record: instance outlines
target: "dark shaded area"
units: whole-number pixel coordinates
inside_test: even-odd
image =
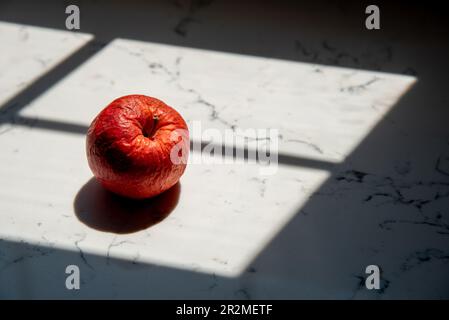
[[[133,260],[121,259],[110,256],[103,256],[83,251],[82,240],[79,244],[78,251],[65,250],[48,246],[38,246],[29,243],[0,240],[0,248],[4,258],[0,267],[0,299],[7,299],[118,299],[208,299],[217,297],[218,288],[225,292],[218,296],[230,299],[249,299],[244,293],[245,289],[239,278],[227,278],[210,274],[143,262],[138,259]],[[80,290],[67,290],[65,283],[67,275],[65,271],[67,266],[76,264],[80,270]]]
[[[178,203],[181,187],[179,182],[174,186],[160,195],[149,199],[141,200],[128,199],[114,194],[106,190],[97,182],[95,178],[92,178],[82,187],[76,196],[74,203],[74,211],[80,221],[92,228],[100,231],[124,234],[137,232],[148,228],[162,221],[171,213]]]
[[[386,66],[379,63],[379,59],[387,61],[394,52],[383,42],[400,39],[396,35],[405,33],[413,27],[413,33],[408,36],[422,37],[430,33],[449,34],[444,3],[440,1],[384,1],[380,0],[375,2],[381,9],[381,29],[370,33],[364,28],[365,8],[374,2],[362,0],[286,1],[267,0],[259,1],[190,0],[155,1],[133,0],[124,2],[119,0],[99,0],[95,1],[81,0],[76,2],[81,12],[81,32],[93,33],[99,43],[107,43],[116,38],[124,38],[242,54],[364,69],[376,70],[380,68],[389,72],[406,72],[406,69],[397,70],[394,65]],[[0,3],[0,20],[65,30],[66,8],[71,2],[49,0],[39,1],[38,7],[34,0],[7,0]],[[372,46],[373,42],[380,44]]]

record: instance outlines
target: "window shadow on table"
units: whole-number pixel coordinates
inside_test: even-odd
[[[159,299],[232,298],[249,299],[336,298],[347,299],[358,297],[374,299],[386,298],[449,298],[449,278],[446,269],[448,239],[447,212],[449,193],[449,176],[438,165],[441,155],[449,149],[447,141],[435,141],[432,132],[439,132],[440,137],[449,137],[449,129],[444,123],[449,111],[434,104],[433,113],[421,106],[435,101],[431,94],[435,85],[432,81],[420,81],[397,103],[344,162],[334,167],[329,177],[298,210],[287,224],[256,256],[239,276],[231,278],[211,273],[159,265],[150,262],[101,256],[81,251],[82,245],[78,244],[79,252],[57,249],[43,243],[35,244],[0,241],[0,280],[1,284],[0,296],[9,297],[108,298],[152,298]],[[102,211],[114,202],[95,203],[94,198],[108,198],[94,181],[90,180],[80,191],[74,204],[81,216],[85,208]],[[371,263],[382,267],[382,290],[369,292],[364,288],[365,267]],[[76,263],[81,268],[83,290],[77,292],[64,289],[65,266]],[[106,226],[107,231],[122,232],[113,226]],[[421,266],[433,267],[431,273]],[[102,221],[99,229],[106,229]],[[49,275],[48,269],[58,274]],[[95,218],[91,225],[96,228]]]
[[[292,10],[282,11],[291,19],[276,20],[275,11],[265,10],[272,13],[271,28],[267,27],[262,19],[251,19],[243,13],[218,18],[224,32],[216,33],[220,28],[201,28],[208,18],[202,15],[202,8],[196,9],[198,23],[181,16],[184,8],[172,9],[180,12],[179,19],[166,19],[155,10],[138,18],[131,24],[117,24],[117,28],[108,31],[106,22],[95,27],[95,13],[90,13],[83,31],[98,33],[105,32],[104,37],[108,41],[115,36],[245,54],[250,54],[313,63],[381,71],[418,74],[419,82],[392,109],[342,164],[334,166],[328,179],[295,214],[291,221],[267,244],[239,277],[231,278],[150,263],[111,258],[109,266],[104,256],[52,248],[48,245],[0,241],[0,297],[115,298],[329,298],[378,297],[403,298],[449,298],[449,282],[446,264],[449,244],[448,215],[448,172],[439,166],[448,153],[449,119],[447,88],[447,44],[439,41],[428,21],[414,27],[412,23],[403,23],[407,18],[390,18],[408,29],[406,34],[413,34],[417,45],[404,46],[401,40],[408,38],[384,24],[378,33],[367,33],[363,28],[363,15],[357,15],[357,27],[346,28],[345,22],[350,14],[343,7],[327,27],[309,10],[298,11]],[[63,28],[62,5],[43,10],[50,19],[41,19],[41,12],[0,11],[0,19],[21,23]],[[364,288],[364,268],[369,264],[379,264],[383,270],[382,290],[368,293]],[[65,290],[65,275],[63,271],[68,264],[80,264],[84,289],[77,292]],[[41,121],[43,127],[83,134],[84,126],[49,122]],[[226,28],[231,20],[237,28],[247,23],[246,36],[236,33],[232,27]],[[349,54],[362,46],[369,48],[366,56]],[[429,48],[421,48],[418,43],[433,38]],[[287,164],[304,165],[304,160],[287,159]],[[253,9],[263,17],[262,8]],[[442,36],[447,29],[441,28]]]

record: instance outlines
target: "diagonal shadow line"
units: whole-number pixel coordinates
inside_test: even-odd
[[[28,105],[29,103],[42,94],[75,69],[104,47],[106,43],[99,42],[94,40],[90,40],[80,48],[55,66],[28,86],[0,106],[0,123],[7,121],[5,118],[12,116]]]
[[[4,122],[15,126],[19,126],[33,128],[37,128],[55,131],[59,131],[76,134],[85,135],[88,130],[88,126],[81,124],[74,123],[56,120],[43,119],[35,117],[24,116],[20,115],[17,115],[13,117]]]
[[[316,169],[331,171],[335,166],[340,163],[329,161],[296,156],[282,153],[278,153],[277,156],[278,160],[278,164],[290,166],[305,167]],[[245,160],[250,160],[259,161],[259,153],[255,152],[251,152],[247,147],[241,148],[233,146],[229,146],[222,143],[204,142],[200,142],[201,152],[206,146],[215,152],[215,150],[221,151],[221,156],[224,157],[242,158]],[[195,151],[195,148],[192,148],[196,141],[191,141],[190,146],[191,150]]]
[[[18,115],[10,119],[9,123],[10,123],[16,126],[21,126],[51,130],[83,135],[87,133],[88,127],[84,125],[56,120],[43,119]],[[282,153],[277,153],[278,164],[290,166],[306,167],[315,169],[331,171],[339,163],[335,162],[291,155]],[[207,146],[213,150],[221,150],[221,155],[227,156],[231,156],[234,158],[242,158],[245,160],[259,160],[257,152],[251,152],[247,147],[241,148],[233,146],[228,146],[222,143],[220,144],[200,141],[201,151]],[[192,151],[196,151],[193,146],[198,142],[192,140],[190,143],[190,148]]]

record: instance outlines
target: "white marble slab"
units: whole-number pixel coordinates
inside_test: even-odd
[[[184,298],[315,297],[352,297],[354,281],[336,281],[332,290],[320,291],[326,284],[295,283],[295,272],[257,274],[251,265],[264,255],[267,246],[294,218],[296,222],[303,208],[331,174],[325,164],[335,164],[336,169],[415,82],[414,77],[323,66],[192,49],[118,39],[23,109],[19,115],[37,120],[30,127],[14,126],[0,137],[0,178],[5,181],[0,188],[0,236],[4,247],[0,260],[1,297],[111,297]],[[277,128],[280,134],[279,155],[315,160],[316,166],[280,163],[276,175],[261,176],[258,165],[240,164],[191,164],[182,178],[178,205],[161,223],[135,233],[119,235],[94,229],[81,222],[75,213],[92,214],[85,188],[92,176],[85,157],[85,135],[56,128],[50,124],[60,122],[88,126],[93,117],[109,102],[120,95],[139,93],[157,97],[176,108],[190,125],[199,120],[203,128]],[[291,260],[306,264],[305,271],[321,270],[319,254],[299,243],[284,244],[283,249],[300,258]],[[64,269],[67,264],[76,264],[81,268],[83,283],[80,291],[66,291]],[[305,215],[300,230],[304,239],[315,239],[316,220]],[[300,271],[300,264],[290,266]],[[269,271],[272,259],[265,264]],[[200,136],[193,135],[192,140],[200,140]]]
[[[1,47],[0,62],[0,103],[3,104],[15,94],[29,85],[40,76],[42,75],[90,40],[92,39],[92,35],[83,33],[64,31],[4,22],[0,22],[0,39],[2,43]]]

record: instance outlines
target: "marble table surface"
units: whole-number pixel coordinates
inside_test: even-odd
[[[3,103],[0,129],[0,298],[231,298],[252,299],[275,298],[372,298],[449,297],[447,251],[449,229],[444,211],[448,206],[448,177],[432,167],[425,179],[416,179],[406,154],[399,155],[386,169],[379,159],[388,158],[390,150],[379,148],[379,140],[402,134],[401,128],[388,121],[388,114],[412,92],[419,79],[414,76],[351,69],[187,48],[117,38],[51,86],[13,112],[7,108],[9,99],[90,40],[91,36],[1,23],[0,39],[8,43],[0,58],[0,97]],[[177,109],[187,121],[194,141],[203,141],[202,131],[192,130],[195,123],[202,127],[234,132],[249,128],[278,130],[278,165],[274,174],[262,175],[258,163],[220,163],[199,161],[190,163],[179,184],[160,201],[170,204],[170,213],[161,221],[153,221],[136,205],[119,201],[103,191],[92,178],[85,156],[85,130],[98,112],[116,97],[134,93],[157,97]],[[364,285],[365,267],[373,263],[382,269],[380,290],[367,290]],[[81,273],[81,290],[66,290],[66,265],[77,265]],[[380,127],[387,133],[376,137],[373,145],[372,133]],[[192,159],[213,157],[192,151]],[[127,210],[138,210],[131,222]],[[51,43],[53,47],[41,47],[41,43]]]

